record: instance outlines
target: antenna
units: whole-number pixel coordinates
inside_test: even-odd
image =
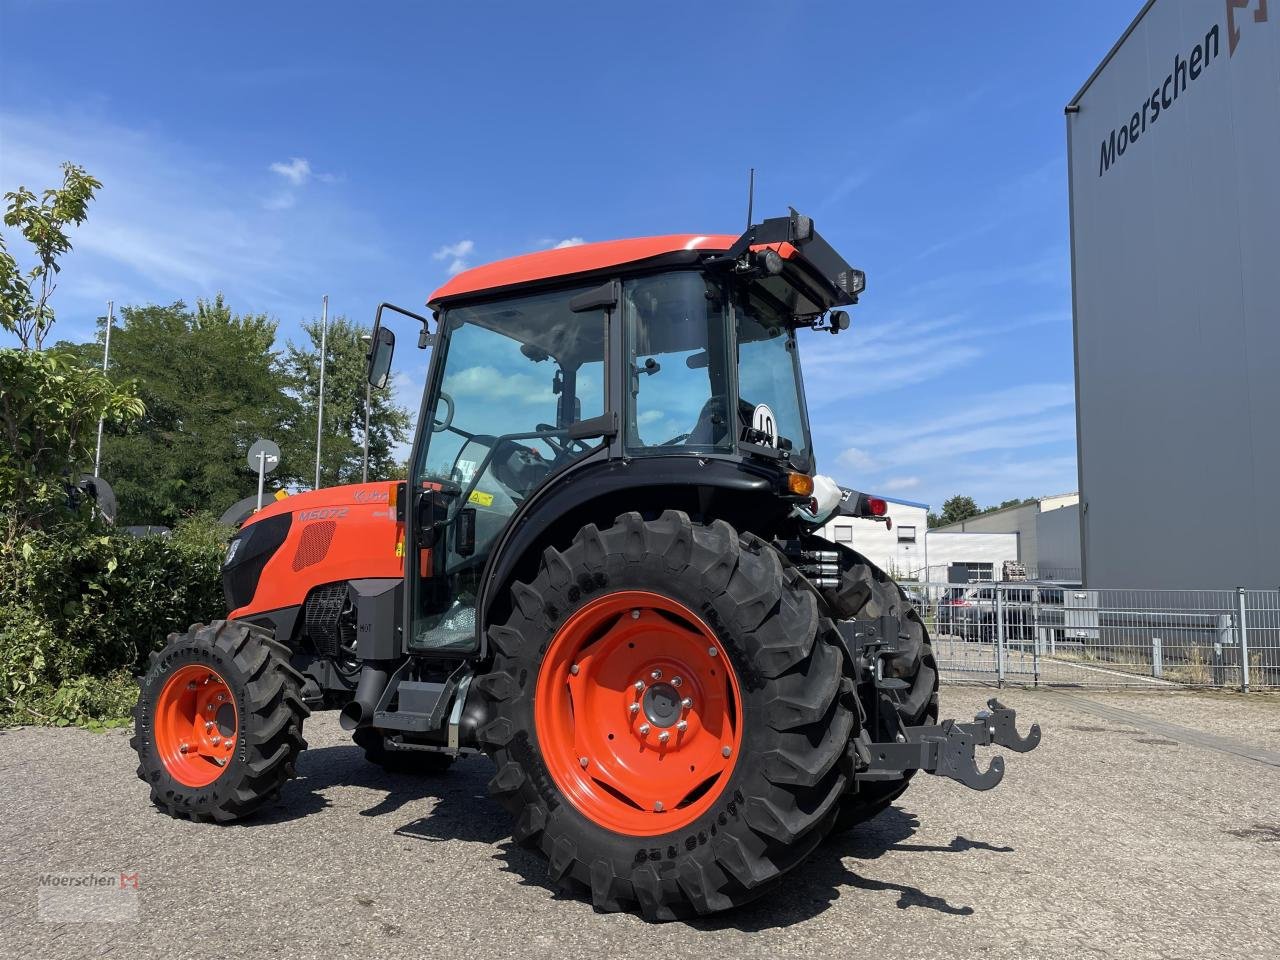
[[[752,224],[753,210],[754,184],[754,168],[750,168],[749,173],[748,208],[747,221],[747,230],[750,230]]]

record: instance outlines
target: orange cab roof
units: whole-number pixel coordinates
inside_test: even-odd
[[[701,250],[713,252],[728,250],[738,238],[728,235],[675,234],[662,236],[606,241],[535,252],[490,263],[460,272],[435,291],[427,302],[433,307],[438,301],[516,285],[605,269],[682,251]]]

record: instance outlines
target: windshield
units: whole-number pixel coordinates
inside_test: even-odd
[[[744,414],[749,407],[751,427],[770,438],[770,445],[790,450],[792,462],[801,469],[811,469],[810,444],[799,362],[794,333],[786,323],[788,316],[781,304],[776,303],[756,284],[740,294],[736,307],[739,395]]]

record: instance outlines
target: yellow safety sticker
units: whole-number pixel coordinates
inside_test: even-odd
[[[492,506],[494,499],[494,495],[477,490],[471,493],[469,497],[469,502],[485,507]]]

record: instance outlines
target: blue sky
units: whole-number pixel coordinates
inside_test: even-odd
[[[106,185],[65,264],[56,300],[58,338],[87,338],[108,297],[130,305],[225,294],[234,310],[271,313],[289,338],[328,292],[333,311],[368,320],[379,300],[421,305],[452,269],[563,242],[676,232],[738,232],[744,223],[746,169],[757,167],[756,215],[775,215],[795,204],[869,280],[850,333],[810,336],[801,345],[820,468],[846,485],[935,504],[960,491],[987,503],[1076,487],[1063,107],[1136,13],[1138,0],[1040,4],[699,3],[385,4],[378,9],[347,3],[117,4],[0,0],[0,188],[52,186],[62,159],[82,163]],[[57,39],[56,70],[50,70],[42,37]]]

